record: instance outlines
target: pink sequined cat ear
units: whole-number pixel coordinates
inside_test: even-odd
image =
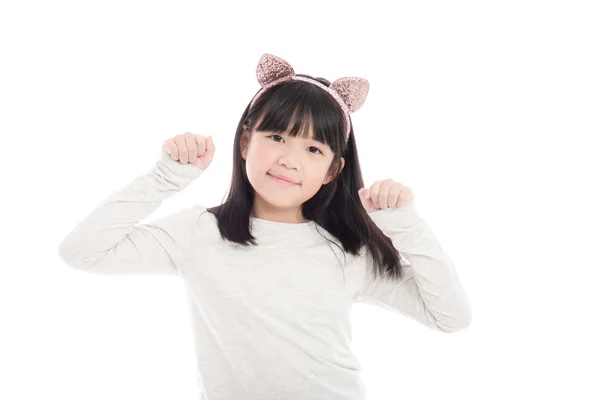
[[[291,65],[286,61],[279,57],[269,54],[263,54],[260,59],[256,68],[256,76],[258,81],[263,88],[265,88],[293,78],[295,73]]]
[[[366,79],[358,77],[345,77],[334,80],[329,87],[337,92],[347,106],[350,112],[352,113],[358,110],[365,102],[369,89],[369,83]]]

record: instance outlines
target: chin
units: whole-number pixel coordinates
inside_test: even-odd
[[[296,195],[292,197],[284,191],[278,192],[273,191],[273,189],[269,188],[263,188],[260,192],[256,192],[262,199],[271,205],[275,207],[284,209],[298,207],[302,205],[302,202],[298,203],[298,199]]]

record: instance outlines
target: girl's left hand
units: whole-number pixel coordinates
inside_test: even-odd
[[[370,189],[363,188],[358,191],[359,196],[363,205],[368,213],[382,209],[401,206],[414,197],[412,190],[398,182],[391,179],[387,179],[385,180],[377,181],[371,185]]]

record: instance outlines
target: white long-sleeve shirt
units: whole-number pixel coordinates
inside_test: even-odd
[[[375,279],[372,270],[372,258],[362,251],[360,256],[344,255],[338,247],[325,240],[323,236],[339,244],[338,240],[313,222],[301,223],[285,223],[252,218],[252,232],[259,246],[246,246],[224,241],[220,235],[215,216],[198,204],[145,224],[139,222],[153,213],[165,199],[179,192],[202,174],[205,170],[173,160],[166,152],[161,152],[159,159],[149,172],[140,176],[110,195],[73,229],[59,245],[59,256],[71,267],[92,273],[115,274],[160,274],[177,275],[183,280],[188,296],[194,333],[201,400],[363,400],[366,396],[359,362],[348,346],[352,339],[349,315],[353,302],[361,301],[395,310],[433,329],[445,332],[455,332],[468,326],[471,318],[470,307],[451,260],[443,250],[428,226],[418,214],[413,199],[399,207],[378,210],[369,214],[374,221],[393,241],[407,265],[402,281]]]

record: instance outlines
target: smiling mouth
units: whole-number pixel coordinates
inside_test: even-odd
[[[267,175],[268,175],[278,183],[285,185],[292,186],[296,186],[300,184],[292,182],[279,178],[272,175],[268,173]]]

